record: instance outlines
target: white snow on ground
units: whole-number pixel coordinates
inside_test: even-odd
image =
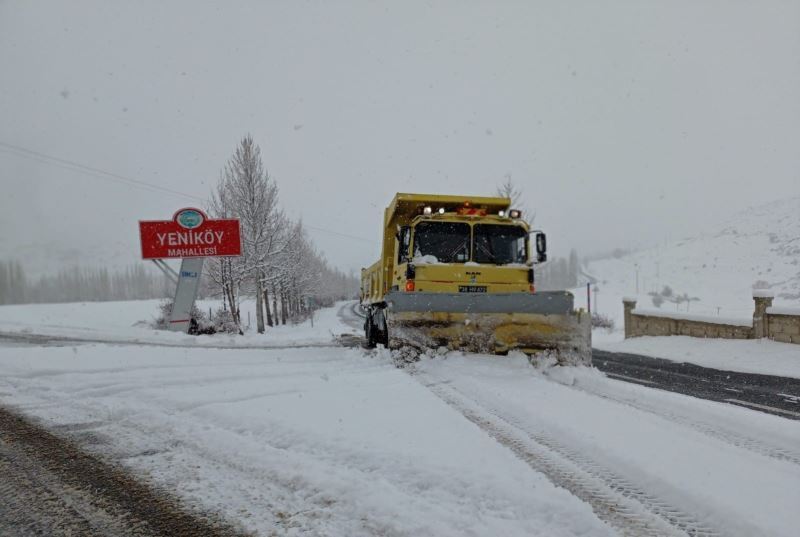
[[[360,350],[335,347],[261,350],[157,347],[93,344],[62,347],[0,346],[0,404],[12,406],[86,442],[94,450],[120,461],[198,506],[219,511],[262,535],[478,535],[605,536],[614,534],[583,502],[552,484],[458,414],[403,371]],[[341,332],[350,330],[336,321],[336,308],[321,313],[315,328],[294,328],[297,343],[329,337],[329,331]]]
[[[301,341],[305,345],[330,343],[335,332],[353,332],[351,328],[341,325],[337,317],[337,312],[342,303],[333,308],[324,309],[315,314],[314,318],[299,324],[268,327],[265,334],[258,334],[255,329],[254,301],[243,301],[241,305],[242,318],[245,328],[245,336],[218,334],[207,336],[190,336],[186,334],[154,329],[150,326],[159,312],[159,300],[136,301],[13,305],[0,306],[0,332],[16,334],[34,334],[98,340],[105,342],[124,342],[147,343],[205,347],[227,347],[231,346],[254,347],[291,345]],[[220,301],[202,300],[196,304],[203,311],[220,307]],[[250,326],[247,325],[249,311]]]
[[[605,339],[596,331],[593,335],[593,346],[599,349],[614,352],[637,354],[667,359],[678,362],[686,362],[702,366],[724,370],[789,377],[800,378],[800,345],[775,342],[770,340],[740,340],[693,338],[688,336],[640,337],[623,340]]]
[[[730,536],[795,536],[800,525],[800,457],[800,423],[731,406],[692,398],[607,379],[594,369],[552,368],[548,376],[534,371],[522,356],[500,360],[495,357],[463,356],[453,352],[447,359],[425,360],[418,365],[419,374],[425,376],[427,382],[436,382],[486,408],[492,409],[535,436],[544,435],[554,443],[592,458],[596,466],[655,493],[660,498]],[[789,450],[795,458],[793,462],[764,455],[770,451],[772,445],[776,451]],[[736,438],[742,431],[753,438],[751,445]]]

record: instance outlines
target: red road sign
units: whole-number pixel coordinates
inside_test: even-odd
[[[142,253],[143,259],[152,259],[202,257],[237,256],[241,255],[240,223],[235,219],[224,219],[210,220],[201,210],[194,208],[185,208],[176,212],[172,220],[160,221],[139,221]]]

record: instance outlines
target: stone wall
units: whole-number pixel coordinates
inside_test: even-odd
[[[753,297],[755,304],[752,324],[746,323],[736,320],[685,314],[673,314],[651,311],[636,311],[636,299],[623,299],[625,338],[645,336],[658,336],[681,335],[708,338],[747,339],[768,338],[783,342],[800,344],[800,309],[772,308],[772,295],[762,291],[755,291]]]
[[[786,313],[772,313],[768,311],[766,315],[767,333],[767,337],[776,341],[791,343],[800,344],[800,311],[796,314]]]

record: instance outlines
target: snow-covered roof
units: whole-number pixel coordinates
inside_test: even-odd
[[[725,317],[676,312],[671,312],[652,310],[646,310],[637,308],[632,311],[633,314],[656,317],[667,318],[679,320],[684,320],[717,324],[752,327],[752,318],[741,318]]]
[[[754,289],[752,293],[753,298],[774,298],[775,295],[773,291],[765,289]]]

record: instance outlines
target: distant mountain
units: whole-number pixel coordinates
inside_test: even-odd
[[[745,209],[728,221],[711,229],[701,230],[693,237],[619,257],[591,262],[585,271],[597,280],[599,310],[621,320],[622,296],[639,296],[637,307],[652,309],[656,307],[651,292],[662,294],[665,286],[669,286],[665,297],[655,299],[662,310],[679,310],[702,314],[743,317],[752,316],[752,288],[769,289],[775,293],[777,302],[800,304],[800,196]],[[690,302],[675,299],[677,295],[694,299]],[[638,295],[636,291],[637,271],[639,283]]]

